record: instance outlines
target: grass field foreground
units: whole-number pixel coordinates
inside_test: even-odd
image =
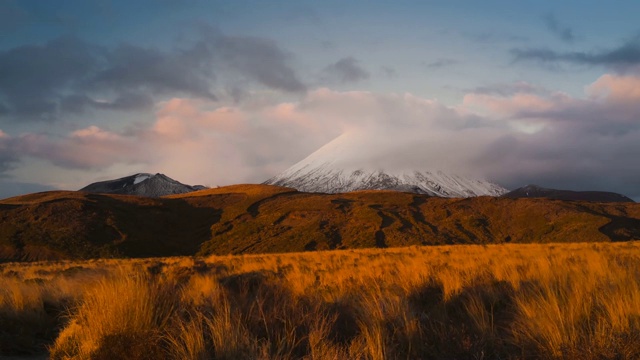
[[[300,359],[429,359],[640,359],[640,242],[624,243],[517,244],[417,247],[195,258],[188,257],[66,262],[12,263],[0,265],[0,355],[29,355],[47,351],[52,359],[212,359]]]

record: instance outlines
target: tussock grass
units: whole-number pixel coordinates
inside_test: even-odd
[[[73,358],[88,359],[97,357],[102,358],[121,358],[123,351],[137,358],[154,358],[162,336],[162,331],[167,325],[177,305],[176,290],[166,283],[153,281],[147,273],[117,269],[114,273],[92,285],[83,296],[82,301],[72,312],[71,321],[60,334],[52,348],[51,358]]]
[[[300,359],[606,359],[640,359],[640,244],[631,242],[607,244],[558,244],[420,247],[198,258],[165,258],[54,263],[10,264],[0,265],[0,351],[4,354],[34,353],[47,344],[52,359]]]

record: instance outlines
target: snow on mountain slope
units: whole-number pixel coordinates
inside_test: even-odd
[[[170,178],[163,174],[157,174],[139,173],[133,175],[113,180],[104,181],[93,183],[79,190],[80,191],[99,193],[109,193],[153,197],[157,197],[174,194],[179,194],[191,192],[206,188],[200,185],[192,186],[184,184]]]
[[[497,196],[504,194],[507,190],[498,185],[485,180],[460,175],[426,166],[420,166],[420,168],[403,166],[401,157],[378,155],[385,153],[384,145],[380,145],[381,149],[369,150],[366,140],[354,133],[345,133],[280,174],[268,180],[264,183],[295,188],[300,191],[311,192],[337,193],[359,190],[394,190],[427,194],[432,196],[453,197],[466,197],[486,195]]]
[[[144,173],[145,174],[137,174],[135,178],[133,183],[134,185],[139,183],[150,178],[153,175]]]

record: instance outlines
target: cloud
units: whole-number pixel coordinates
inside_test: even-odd
[[[9,110],[10,114],[45,120],[51,119],[56,111],[58,96],[62,89],[76,85],[96,68],[99,50],[74,37],[63,37],[51,41],[43,45],[27,45],[14,48],[0,53],[0,95],[4,95],[5,104]]]
[[[135,91],[146,90],[154,94],[184,94],[196,97],[216,99],[210,88],[212,80],[214,79],[211,56],[207,51],[201,51],[196,47],[186,50],[175,49],[171,52],[164,52],[157,49],[140,47],[128,44],[123,44],[110,51],[105,57],[108,62],[108,66],[93,74],[88,82],[87,86],[93,88],[120,91]]]
[[[575,100],[561,92],[552,92],[542,87],[527,82],[519,81],[517,82],[492,84],[485,86],[481,86],[470,90],[463,96],[462,107],[468,110],[494,118],[507,118],[516,119],[520,121],[529,117],[534,117],[541,112],[554,110]]]
[[[596,99],[604,100],[608,102],[616,104],[623,103],[629,103],[633,104],[639,100],[640,100],[640,78],[635,76],[622,76],[607,74],[605,74],[587,88],[587,94]]]
[[[289,64],[290,56],[273,41],[266,39],[254,37],[226,36],[217,36],[207,45],[211,46],[211,51],[220,53],[218,58],[228,67],[232,68],[267,87],[289,92],[305,92],[306,88]]]
[[[493,172],[504,185],[514,187],[529,183],[534,183],[549,187],[578,190],[599,190],[619,192],[637,199],[640,195],[634,180],[638,175],[637,171],[631,163],[640,153],[637,145],[640,135],[637,131],[632,133],[613,135],[606,135],[579,128],[561,127],[557,129],[549,129],[533,134],[507,135],[489,146],[487,151],[483,156],[487,169]]]
[[[237,106],[219,106],[207,99],[176,98],[156,104],[156,120],[147,127],[128,134],[113,132],[95,125],[75,130],[62,137],[40,134],[25,134],[13,139],[22,154],[45,160],[65,169],[97,170],[124,165],[130,165],[174,175],[186,182],[216,184],[220,185],[244,182],[262,182],[293,164],[344,132],[351,131],[370,138],[368,144],[376,146],[363,148],[364,153],[373,155],[375,161],[387,161],[390,154],[397,155],[411,147],[412,155],[393,159],[394,166],[402,164],[424,165],[425,161],[438,162],[439,166],[464,168],[464,152],[458,151],[441,156],[449,137],[458,130],[477,127],[480,119],[472,115],[462,115],[438,102],[410,95],[384,95],[360,91],[342,92],[322,88],[310,92],[301,100],[294,102],[283,102],[251,109]],[[468,136],[483,137],[477,133],[470,132],[460,138],[466,140]],[[467,149],[477,150],[470,140]]]
[[[361,67],[358,60],[352,57],[345,57],[332,64],[328,65],[323,71],[323,74],[326,79],[332,81],[336,81],[339,83],[345,83],[356,82],[370,78],[370,73]]]
[[[113,100],[97,100],[84,95],[76,94],[63,97],[59,100],[59,108],[62,113],[77,114],[83,113],[89,108],[108,110],[131,111],[142,109],[151,109],[153,105],[153,99],[148,95],[141,93],[128,93],[124,91]]]
[[[514,83],[508,91],[492,89],[467,94],[462,104],[452,108],[437,101],[409,94],[384,94],[362,91],[337,91],[325,88],[310,91],[296,101],[247,106],[222,106],[209,99],[175,98],[155,104],[155,120],[146,127],[125,134],[94,126],[77,129],[62,137],[39,134],[27,134],[15,137],[4,134],[1,143],[9,144],[21,154],[47,160],[62,167],[76,169],[139,168],[166,173],[188,183],[203,183],[214,185],[263,181],[292,165],[342,133],[351,132],[362,138],[362,163],[391,168],[429,169],[438,168],[469,175],[482,176],[512,189],[532,182],[548,187],[582,190],[604,190],[620,192],[632,197],[640,198],[637,182],[640,172],[634,161],[640,156],[640,95],[637,91],[640,76],[605,74],[585,88],[585,97],[573,97],[566,94],[546,91],[528,83]]]
[[[553,13],[547,13],[543,18],[548,30],[562,41],[567,43],[571,43],[575,41],[575,36],[572,29],[570,27],[560,24]]]
[[[511,83],[500,83],[492,84],[484,86],[480,86],[466,91],[475,94],[495,95],[499,95],[503,96],[512,95],[518,93],[547,93],[547,90],[537,85],[522,81],[519,81]]]
[[[553,50],[538,48],[516,49],[511,50],[515,62],[528,61],[533,61],[545,64],[555,64],[566,63],[591,66],[599,65],[613,68],[620,71],[625,71],[640,66],[640,35],[636,37],[616,48],[606,50],[590,52],[558,52]]]
[[[437,60],[429,63],[425,63],[428,68],[439,68],[446,67],[458,64],[458,61],[454,59],[446,58],[441,58]]]
[[[62,168],[88,170],[108,167],[116,163],[129,164],[145,164],[149,159],[147,151],[136,137],[123,135],[108,131],[97,126],[93,125],[86,128],[76,130],[61,138],[45,134],[28,133],[12,139],[13,145],[20,154],[46,160]]]
[[[640,177],[640,170],[633,166],[633,160],[640,155],[640,125],[637,120],[640,116],[640,94],[635,90],[640,78],[629,75],[624,76],[605,74],[587,87],[585,98],[574,98],[562,93],[537,94],[487,95],[469,94],[465,99],[464,108],[476,108],[480,104],[486,107],[488,116],[505,121],[514,130],[501,135],[499,139],[487,145],[484,153],[477,160],[506,185],[512,187],[528,183],[539,183],[545,186],[572,189],[617,191],[636,198],[640,197],[640,191],[634,183],[634,178]]]
[[[175,97],[201,98],[211,100],[217,100],[215,92],[222,86],[216,82],[218,74],[222,74],[231,83],[246,83],[286,92],[305,92],[306,88],[290,64],[292,57],[271,40],[254,37],[230,36],[209,29],[203,31],[192,42],[184,41],[187,45],[167,50],[130,44],[122,44],[114,48],[92,44],[72,36],[61,37],[39,45],[23,45],[0,52],[0,116],[11,121],[32,120],[55,120],[66,114],[77,114],[92,109],[128,111],[138,109],[148,109],[154,100]]]

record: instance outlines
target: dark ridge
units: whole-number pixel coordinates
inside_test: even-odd
[[[575,201],[606,202],[634,202],[633,200],[621,194],[611,192],[597,191],[578,191],[551,189],[545,188],[535,185],[528,185],[502,195],[502,197],[509,198],[545,198],[558,200]]]

